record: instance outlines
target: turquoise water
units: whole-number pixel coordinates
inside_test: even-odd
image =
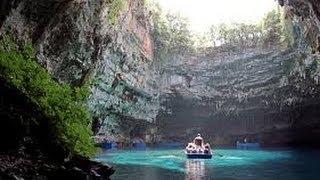
[[[189,180],[216,179],[226,180],[241,179],[250,179],[254,180],[275,179],[302,180],[313,179],[317,180],[320,179],[320,151],[304,150],[262,150],[252,151],[228,149],[220,149],[214,150],[214,155],[213,159],[207,160],[188,160],[181,149],[173,149],[169,150],[124,151],[106,152],[97,157],[97,160],[106,163],[113,165],[117,172],[111,178],[115,180],[125,180],[129,179],[146,180],[158,180],[181,179]]]

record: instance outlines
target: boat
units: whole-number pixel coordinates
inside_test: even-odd
[[[236,143],[236,147],[237,149],[246,150],[255,150],[260,149],[260,143],[255,140],[251,140],[253,139],[251,137],[248,141],[248,139],[246,136],[243,141],[237,141]]]
[[[254,143],[245,143],[237,142],[236,146],[238,150],[239,149],[246,150],[251,150],[251,149],[253,150],[260,149],[260,144],[256,142]]]
[[[106,141],[102,143],[101,142],[101,146],[102,148],[107,150],[112,149],[117,149],[117,143],[116,142],[112,142]]]
[[[138,143],[132,143],[132,147],[135,149],[146,149],[147,147],[146,143],[142,142]]]
[[[187,157],[187,158],[192,159],[210,159],[212,158],[212,154],[211,150],[210,145],[209,143],[204,144],[203,138],[202,138],[200,134],[198,134],[196,138],[195,138],[193,142],[189,143],[188,144],[184,151]]]
[[[135,149],[143,150],[147,149],[147,146],[143,139],[139,138],[134,138],[132,143],[132,147]]]
[[[212,153],[187,153],[186,151],[187,158],[192,159],[211,159],[212,157]]]
[[[113,137],[110,137],[104,134],[97,134],[94,138],[95,143],[103,149],[106,150],[114,150],[118,148],[118,144]]]

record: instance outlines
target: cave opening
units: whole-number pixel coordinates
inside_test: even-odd
[[[110,163],[117,168],[115,179],[200,179],[297,179],[312,179],[318,175],[320,137],[320,6],[317,0],[150,0],[1,0],[0,6],[0,179],[56,179],[60,177],[83,179],[107,179],[115,171],[104,163]],[[209,158],[204,161],[193,161],[188,158]],[[254,145],[254,152],[244,148],[250,145]]]
[[[174,36],[185,37],[176,40],[172,45],[173,51],[168,50],[165,58],[163,49],[157,50],[163,60],[162,68],[161,97],[162,104],[165,108],[159,112],[156,121],[158,126],[161,141],[172,142],[176,141],[183,142],[190,140],[195,134],[202,132],[213,142],[219,146],[227,146],[234,145],[236,141],[242,140],[246,137],[253,142],[259,142],[263,146],[294,146],[319,147],[318,119],[319,115],[316,110],[320,107],[318,95],[319,91],[317,68],[318,44],[316,34],[319,30],[313,29],[304,34],[302,25],[292,16],[295,10],[284,7],[285,1],[271,1],[255,2],[250,0],[238,1],[223,1],[187,2],[173,1],[169,3],[159,0],[159,5],[167,12],[157,12],[157,18],[162,17],[159,21],[166,24],[166,28],[172,29],[172,40]],[[311,9],[308,4],[299,4],[307,11],[311,11],[310,18],[317,16],[317,8]],[[170,47],[170,39],[158,38],[161,43],[167,41]],[[305,64],[310,53],[312,57],[310,65]],[[156,27],[163,31],[163,26]]]

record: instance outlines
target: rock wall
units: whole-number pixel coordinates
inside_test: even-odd
[[[9,34],[20,43],[34,43],[39,61],[58,81],[80,86],[91,80],[91,94],[88,104],[94,120],[93,124],[96,133],[108,135],[120,141],[128,141],[132,138],[155,133],[154,120],[164,140],[175,140],[184,141],[192,137],[199,131],[203,131],[217,144],[233,144],[235,140],[247,136],[258,139],[266,145],[277,144],[308,143],[308,139],[312,139],[310,143],[315,144],[319,138],[309,138],[319,136],[319,123],[317,110],[319,106],[319,54],[320,46],[319,3],[315,0],[278,0],[286,11],[286,17],[294,22],[295,48],[290,50],[282,51],[275,49],[270,51],[252,50],[244,53],[195,55],[187,57],[179,57],[180,61],[176,61],[165,67],[163,77],[153,68],[154,54],[154,43],[149,13],[142,0],[125,0],[125,6],[117,16],[115,25],[111,23],[109,17],[111,10],[110,0],[2,0],[0,4],[0,35]]]
[[[206,135],[208,140],[217,145],[234,145],[237,140],[243,140],[245,136],[252,141],[259,141],[265,146],[286,145],[319,146],[320,136],[320,113],[316,110],[320,108],[320,87],[319,83],[320,67],[319,54],[320,6],[316,0],[282,0],[278,2],[285,9],[285,17],[293,22],[294,48],[283,51],[276,48],[269,50],[251,50],[240,53],[229,52],[217,54],[197,55],[182,58],[177,66],[166,66],[162,84],[162,91],[165,92],[161,98],[164,109],[159,113],[158,122],[163,141],[180,141],[184,142],[193,138],[196,133],[201,132]]]
[[[217,55],[187,58],[178,66],[166,67],[162,89],[165,94],[161,97],[165,110],[161,111],[158,117],[158,122],[164,140],[185,141],[190,139],[199,132],[205,134],[210,141],[219,145],[232,145],[236,140],[240,140],[247,136],[253,141],[258,140],[264,145],[289,145],[311,135],[319,137],[317,130],[319,123],[317,118],[320,114],[315,111],[319,107],[319,86],[310,78],[303,79],[295,73],[297,59],[301,58],[301,54],[293,50],[281,51],[274,50],[266,51],[257,50],[251,52]],[[310,133],[299,132],[307,128]]]
[[[101,133],[113,134],[122,137],[128,137],[135,136],[130,129],[126,128],[132,121],[131,129],[140,124],[135,121],[147,124],[155,119],[159,105],[157,98],[156,72],[152,69],[153,53],[154,48],[148,11],[146,9],[143,1],[137,0],[124,0],[124,5],[117,16],[114,25],[110,21],[109,14],[112,10],[111,1],[103,0],[25,0],[9,1],[5,0],[0,3],[1,7],[0,26],[1,24],[0,35],[9,34],[20,43],[34,43],[38,60],[58,81],[80,86],[87,82],[91,81],[91,95],[88,102],[89,107],[96,125],[100,127],[97,131]]]

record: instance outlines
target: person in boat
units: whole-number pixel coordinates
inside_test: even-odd
[[[202,153],[204,148],[203,141],[203,139],[199,133],[195,139],[194,138],[194,143],[196,146],[197,151],[200,153]]]
[[[204,146],[204,153],[210,153],[211,152],[211,148],[209,143],[206,143]]]
[[[245,143],[247,143],[247,137],[245,137],[243,141]]]
[[[195,143],[188,143],[187,148],[186,146],[187,153],[196,152],[196,148],[194,144]]]
[[[210,144],[208,143],[204,144],[203,138],[202,138],[200,134],[199,133],[195,139],[194,139],[193,143],[188,143],[188,147],[187,145],[186,150],[189,154],[190,152],[195,153],[207,153],[211,152]]]

